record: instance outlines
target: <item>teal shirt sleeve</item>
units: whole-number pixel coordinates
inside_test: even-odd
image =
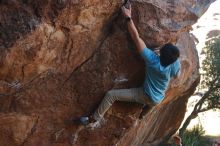
[[[177,76],[180,72],[181,65],[180,64],[180,60],[178,59],[172,64],[171,77]]]
[[[142,49],[140,53],[142,57],[147,65],[155,63],[157,60],[158,62],[158,57],[153,51],[148,48],[143,48],[145,49]]]

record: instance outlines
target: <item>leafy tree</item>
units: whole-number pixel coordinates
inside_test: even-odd
[[[196,103],[192,112],[187,118],[182,127],[180,128],[179,133],[181,137],[192,119],[197,118],[198,114],[212,109],[220,109],[220,36],[217,37],[207,41],[206,45],[203,49],[203,54],[205,55],[205,59],[202,61],[201,82],[199,86],[199,90],[203,91],[201,92],[196,92],[198,93],[196,94],[201,96],[200,100]]]
[[[197,125],[195,125],[191,130],[187,130],[184,134],[182,138],[182,143],[183,141],[184,145],[189,146],[211,146],[212,144],[211,140],[208,138],[204,136],[205,132],[205,131],[201,125],[199,124]]]

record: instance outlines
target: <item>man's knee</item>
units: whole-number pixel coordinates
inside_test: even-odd
[[[112,90],[110,90],[106,92],[105,96],[110,97],[112,97],[114,95],[114,91]]]
[[[115,100],[114,91],[112,90],[111,90],[107,91],[107,93],[105,94],[105,98],[112,104],[116,99]]]

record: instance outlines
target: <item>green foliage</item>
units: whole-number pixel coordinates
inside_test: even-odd
[[[205,58],[202,63],[202,68],[204,72],[204,74],[202,74],[203,80],[202,85],[207,86],[211,83],[211,81],[217,77],[219,77],[220,69],[220,37],[216,37],[206,42],[206,45],[203,49],[203,53],[205,54]]]
[[[220,96],[220,36],[206,42],[206,46],[203,50],[205,55],[205,58],[202,63],[202,68],[203,72],[202,76],[202,80],[201,85],[200,83],[201,88],[205,89],[209,91],[211,90],[211,91],[204,101],[203,103],[208,109],[219,108],[220,100],[219,102]]]
[[[203,55],[204,53],[205,58],[202,63],[202,71],[201,78],[202,80],[199,86],[199,90],[203,90],[201,91],[205,93],[204,94],[200,94],[201,98],[195,105],[193,110],[191,114],[189,115],[181,128],[180,127],[179,134],[182,136],[187,127],[192,119],[196,118],[198,115],[198,113],[204,112],[209,110],[220,109],[220,36],[206,42],[206,46],[203,50]]]
[[[182,142],[184,146],[208,146],[212,145],[211,139],[210,141],[207,137],[204,136],[205,132],[202,126],[198,124],[199,125],[197,125],[191,130],[187,130],[184,134],[182,138]]]
[[[211,85],[213,80],[217,78],[218,82],[219,81],[220,67],[220,36],[206,42],[206,46],[207,47],[203,48],[203,53],[205,54],[205,58],[202,63],[202,69],[204,72],[204,74],[202,74],[202,81],[201,85],[205,88],[210,86]]]

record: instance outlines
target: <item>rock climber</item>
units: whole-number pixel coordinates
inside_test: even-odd
[[[136,102],[151,107],[156,105],[160,103],[164,98],[165,92],[172,77],[177,77],[180,71],[180,64],[179,57],[180,53],[178,48],[170,43],[164,45],[160,50],[160,56],[159,56],[147,47],[143,40],[141,39],[133,21],[131,15],[131,6],[129,3],[128,8],[122,5],[122,12],[126,20],[127,26],[132,39],[134,42],[137,50],[145,61],[146,70],[145,75],[144,85],[138,88],[122,89],[116,89],[108,91],[103,99],[101,103],[93,115],[86,117],[80,117],[80,123],[85,125],[95,123],[99,123],[103,119],[104,115],[114,102],[117,101]]]

